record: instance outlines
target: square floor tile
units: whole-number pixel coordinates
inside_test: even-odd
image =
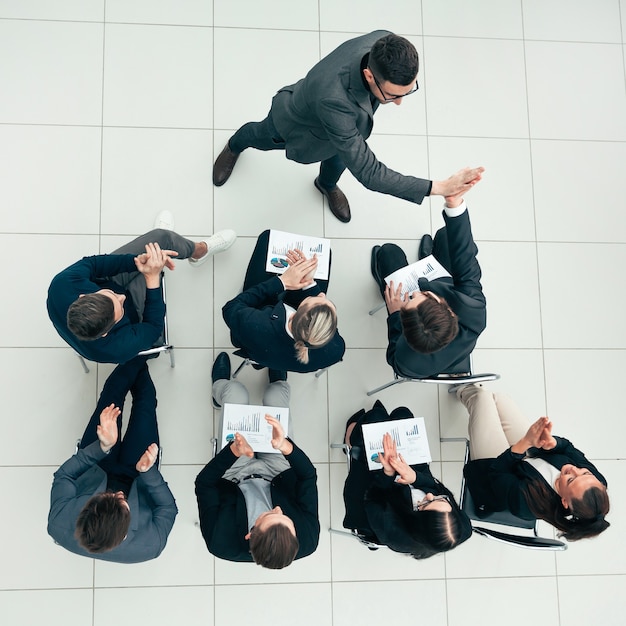
[[[541,348],[541,329],[539,291],[537,276],[537,252],[535,243],[509,242],[478,242],[479,252],[479,260],[483,274],[482,283],[487,302],[487,326],[479,338],[478,348]]]
[[[2,125],[0,129],[0,161],[3,177],[1,194],[3,206],[8,207],[4,212],[1,229],[5,232],[34,233],[99,233],[101,133],[98,128],[18,125]]]
[[[212,626],[214,622],[214,595],[212,587],[155,587],[149,588],[96,589],[94,596],[94,626],[109,626],[111,618],[111,606],[120,614],[115,617],[116,624],[120,626],[131,626],[145,620],[146,613],[150,613],[150,625],[155,626],[167,626],[180,620],[182,611],[186,626]]]
[[[426,72],[425,89],[427,102],[428,132],[433,135],[456,136],[520,138],[528,136],[527,110],[524,65],[524,50],[522,41],[424,37],[424,50]]]
[[[296,615],[299,626],[310,626],[332,623],[332,598],[331,585],[327,583],[311,583],[307,584],[243,585],[226,585],[215,588],[215,612],[216,624],[230,624],[234,611],[243,596],[249,605],[255,607],[254,619],[256,626],[291,626]],[[275,610],[277,606],[281,607],[279,611]]]
[[[13,589],[70,588],[90,588],[93,584],[93,560],[76,555],[55,544],[53,539],[45,532],[50,504],[50,491],[55,467],[0,467],[0,486],[8,502],[19,502],[19,506],[12,507],[0,520],[0,546],[6,566],[0,570],[0,589],[7,590]]]
[[[430,137],[428,143],[430,170],[434,179],[443,180],[463,167],[485,166],[484,178],[465,196],[470,212],[473,232],[475,240],[517,241],[527,241],[535,239],[535,226],[533,206],[533,177],[528,139],[497,139]],[[433,219],[437,225],[441,223],[441,214],[444,204],[444,198],[437,198],[432,201]]]
[[[213,13],[212,15],[213,2],[204,0],[187,0],[181,3],[174,0],[161,0],[156,3],[150,0],[106,0],[106,22],[124,22],[148,24],[189,25],[208,26],[212,25]]]
[[[539,139],[562,139],[624,141],[626,137],[626,95],[621,87],[624,76],[623,51],[621,45],[544,42],[528,41],[525,46],[528,93],[528,106],[531,137]],[[585,89],[580,89],[580,76],[585,76]],[[596,70],[602,66],[602,73]]]
[[[521,594],[534,599],[533,622],[542,626],[553,626],[559,622],[557,585],[555,577],[535,577],[527,578],[460,580],[448,581],[447,586],[448,610],[448,626],[477,626],[481,624],[499,624],[505,614],[508,625],[522,626],[528,622],[528,616],[522,611],[511,611],[511,607],[519,600]],[[517,549],[518,553],[526,551]]]
[[[94,23],[50,22],[23,20],[1,20],[0,25],[0,39],[3,51],[0,63],[0,82],[3,86],[4,97],[0,101],[0,120],[5,123],[66,124],[92,125],[101,123],[102,99],[102,55],[103,25]]]
[[[146,228],[144,217],[146,212],[155,217],[161,210],[170,210],[175,217],[175,230],[179,232],[196,233],[211,233],[213,229],[213,189],[211,181],[211,172],[213,152],[213,139],[211,131],[198,130],[106,128],[103,132],[102,175],[102,229],[104,233],[136,231],[140,232]]]
[[[539,0],[524,0],[522,7],[524,26],[524,36],[531,40],[574,41],[620,43],[621,39],[619,16],[619,5],[615,2],[596,3],[591,0],[585,0],[573,3],[566,0],[559,0],[546,3]]]
[[[314,0],[303,0],[296,5],[288,0],[267,0],[262,3],[250,3],[245,0],[213,0],[215,27],[228,27],[262,29],[282,29],[317,30],[319,25],[318,12],[318,3]],[[283,49],[285,57],[296,56],[299,51],[298,46],[290,49]]]
[[[541,310],[544,348],[599,348],[620,349],[626,347],[626,328],[621,322],[622,293],[614,288],[621,283],[621,269],[626,262],[626,246],[618,244],[557,244],[539,243],[538,248],[538,264],[542,306]],[[592,284],[596,292],[603,294],[603,307],[596,307],[593,299],[581,297]]]
[[[626,452],[622,444],[626,433],[626,426],[621,419],[613,419],[616,409],[614,391],[620,388],[623,378],[623,366],[626,355],[623,350],[546,350],[544,355],[546,370],[548,413],[554,423],[554,432],[570,439],[588,458],[599,459],[626,459]],[[605,418],[611,420],[610,437],[607,437],[606,430],[594,427],[598,420],[604,422]],[[602,372],[601,377],[594,386],[588,376],[588,372]]]
[[[600,623],[604,626],[620,626],[623,620],[623,616],[626,611],[626,597],[623,592],[624,576],[560,576],[558,583],[559,610],[562,622],[574,626],[581,626],[593,623]],[[582,601],[583,598],[593,598],[593,602]]]
[[[436,0],[422,0],[422,7],[424,26],[424,34],[443,36],[519,39],[523,37],[522,26],[522,14],[519,3],[514,0],[489,0],[482,2],[480,11],[476,11],[477,6],[460,0],[454,0],[443,3]]]
[[[212,29],[196,27],[109,24],[106,29],[105,42],[104,103],[104,125],[190,128],[209,128],[212,123],[212,57]]]
[[[407,34],[420,35],[422,30],[420,2],[401,2],[391,3],[386,6],[384,12],[384,18],[380,15],[381,5],[373,0],[365,0],[341,2],[334,2],[330,0],[320,0],[320,30],[325,31],[342,31],[346,34],[351,33],[363,34],[382,29],[388,30],[404,36]]]
[[[63,590],[56,589],[48,590],[0,591],[0,606],[2,610],[3,619],[7,624],[16,625],[39,624],[44,623],[50,626],[84,626],[91,623],[93,611],[93,591],[89,589],[73,589]]]
[[[0,5],[0,18],[7,18],[49,20],[57,20],[102,21],[104,17],[104,0],[58,0],[53,3],[42,0],[30,0],[26,3],[22,0],[4,0]]]
[[[626,143],[579,141],[544,141],[532,140],[533,177],[538,241],[626,242],[626,218],[623,212],[613,210],[616,198],[626,195],[626,183],[621,174],[626,157]],[[552,174],[555,170],[566,172],[570,181],[613,180],[615,185],[588,185],[580,184],[555,186]],[[563,208],[567,207],[565,215]]]
[[[282,30],[269,30],[222,28],[216,27],[214,31],[214,88],[215,106],[214,129],[236,129],[250,121],[261,121],[267,116],[273,96],[281,87],[295,83],[306,75],[308,71],[319,59],[319,36],[317,32],[302,32]],[[251,58],[262,71],[249,72]],[[289,54],[294,49],[298,54]],[[233,50],[237,50],[237,56],[233,55]]]

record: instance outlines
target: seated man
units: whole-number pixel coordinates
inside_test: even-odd
[[[106,381],[97,406],[82,437],[78,452],[63,464],[54,475],[47,531],[57,543],[73,553],[113,562],[128,563],[142,562],[158,557],[163,550],[177,514],[175,500],[156,465],[159,441],[156,413],[156,392],[149,374],[145,357],[137,357],[115,369]],[[124,439],[120,440],[123,403],[129,390],[134,398],[131,415]]]
[[[283,454],[255,453],[241,434],[236,432],[233,443],[226,446],[205,466],[196,479],[196,493],[198,501],[201,531],[209,551],[214,555],[225,560],[241,562],[255,562],[261,566],[273,569],[282,569],[298,559],[312,554],[317,548],[320,532],[316,470],[304,452],[285,436],[280,422],[270,416],[265,416],[273,431],[272,446]],[[228,355],[222,351],[215,361],[212,372],[214,401],[222,406],[226,403],[248,404],[248,392],[242,384],[230,378],[230,363]],[[264,406],[288,406],[290,389],[286,381],[278,380],[268,385],[263,398]]]
[[[429,281],[423,277],[419,279],[420,291],[401,296],[401,285],[385,284],[384,278],[408,263],[404,252],[394,244],[375,246],[372,251],[372,272],[386,301],[388,312],[388,339],[387,360],[397,374],[412,378],[420,378],[457,371],[473,350],[479,336],[486,326],[486,302],[480,282],[481,271],[476,257],[478,250],[473,240],[468,212],[462,193],[454,196],[446,196],[443,215],[446,226],[437,232],[434,240],[427,234],[422,239],[419,252],[420,259],[432,253],[452,276]]]
[[[219,231],[207,240],[195,243],[164,227],[146,233],[110,254],[85,257],[62,271],[52,280],[48,293],[47,306],[50,319],[61,337],[84,358],[98,362],[123,363],[133,358],[139,352],[153,347],[163,333],[165,309],[160,284],[160,276],[164,267],[174,268],[171,257],[188,258],[193,267],[198,266],[212,255],[227,249],[234,243],[236,236],[232,230]]]

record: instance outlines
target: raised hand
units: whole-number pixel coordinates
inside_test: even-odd
[[[406,463],[402,455],[400,454],[396,457],[389,460],[392,467],[399,476],[397,482],[402,484],[409,485],[414,483],[417,479],[417,475],[414,469]]]
[[[397,455],[397,450],[395,441],[388,432],[383,435],[383,452],[378,454],[378,459],[383,468],[383,471],[386,475],[391,476],[395,475],[395,470],[392,464],[392,460],[396,459]]]
[[[159,449],[157,443],[152,443],[147,449],[136,464],[136,470],[142,473],[148,471],[155,463],[158,457],[158,451]]]
[[[291,442],[286,439],[284,429],[282,423],[271,415],[267,414],[265,416],[266,421],[272,426],[272,435],[271,444],[273,448],[278,450],[285,454],[290,454],[293,449]]]
[[[431,195],[438,195],[446,197],[446,203],[449,207],[453,208],[459,204],[462,196],[481,180],[485,167],[472,168],[466,167],[454,174],[444,181],[433,181],[431,191]]]
[[[313,281],[312,277],[315,273],[318,263],[318,259],[315,254],[311,259],[301,258],[296,258],[292,256],[293,262],[291,262],[288,268],[279,278],[283,284],[286,290],[297,290],[307,286]],[[289,263],[289,255],[288,260]]]
[[[551,421],[548,421],[543,430],[541,434],[539,439],[538,446],[539,447],[545,450],[550,450],[554,448],[557,444],[556,439],[552,435],[552,427],[553,425]]]
[[[241,434],[237,432],[231,445],[231,450],[236,457],[245,456],[252,458],[254,455],[254,451],[248,443],[246,439]]]
[[[101,448],[104,452],[108,452],[115,444],[118,438],[118,430],[117,419],[122,411],[113,404],[111,404],[102,411],[100,417],[100,423],[97,427],[97,436],[100,442]]]

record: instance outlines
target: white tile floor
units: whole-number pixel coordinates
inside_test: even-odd
[[[626,0],[358,0],[0,0],[0,247],[5,255],[5,279],[0,318],[1,395],[0,480],[4,514],[0,518],[0,622],[5,626],[122,626],[149,621],[152,625],[317,624],[340,626],[370,622],[426,620],[430,626],[625,624],[626,428],[617,394],[624,382],[626,346],[622,268],[626,265],[626,73]],[[225,188],[211,186],[211,162],[233,130],[247,120],[263,118],[274,90],[301,77],[312,64],[344,39],[379,28],[390,28],[410,38],[421,52],[420,91],[400,107],[381,107],[370,144],[384,162],[404,172],[440,179],[468,164],[487,166],[484,181],[468,196],[489,304],[489,324],[475,351],[475,368],[501,372],[497,387],[509,391],[532,417],[549,412],[557,432],[571,437],[607,475],[612,498],[611,529],[598,539],[574,545],[563,554],[542,554],[496,545],[477,536],[448,555],[419,562],[382,550],[375,554],[325,529],[342,522],[344,461],[327,443],[340,438],[347,415],[369,402],[364,392],[392,375],[384,359],[385,315],[366,316],[378,297],[368,271],[371,245],[395,239],[415,257],[418,237],[441,226],[440,203],[427,201],[420,207],[367,191],[347,173],[340,182],[352,202],[354,221],[343,226],[330,215],[312,184],[317,167],[292,164],[279,153],[246,152]],[[127,567],[77,557],[54,545],[45,531],[52,471],[71,453],[111,366],[96,367],[86,376],[47,320],[44,303],[50,277],[81,255],[112,250],[119,242],[150,228],[157,212],[172,208],[179,232],[195,238],[231,226],[241,235],[233,248],[196,272],[181,263],[169,282],[172,337],[178,347],[174,371],[163,358],[150,364],[158,390],[165,474],[181,509],[165,553],[155,562]],[[198,530],[193,479],[208,457],[213,424],[208,378],[214,354],[230,346],[219,308],[238,291],[255,235],[270,226],[332,237],[335,255],[331,293],[340,311],[340,326],[349,347],[344,361],[322,377],[291,375],[296,438],[318,466],[322,533],[318,552],[281,572],[216,560],[207,552]],[[463,435],[467,422],[461,408],[445,394],[426,386],[406,385],[379,394],[388,407],[406,404],[427,418],[435,471],[452,486],[459,484],[459,448],[438,443],[438,435]],[[264,376],[248,370],[242,376],[258,399]]]

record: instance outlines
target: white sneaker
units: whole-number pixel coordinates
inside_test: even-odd
[[[209,238],[205,240],[201,240],[207,245],[207,253],[198,259],[189,258],[188,261],[193,267],[197,267],[204,263],[210,256],[226,250],[233,245],[237,237],[235,231],[229,229],[225,229],[214,234]]]
[[[172,214],[169,210],[165,210],[160,212],[156,218],[154,225],[154,229],[163,229],[171,231],[174,231],[174,219]]]

